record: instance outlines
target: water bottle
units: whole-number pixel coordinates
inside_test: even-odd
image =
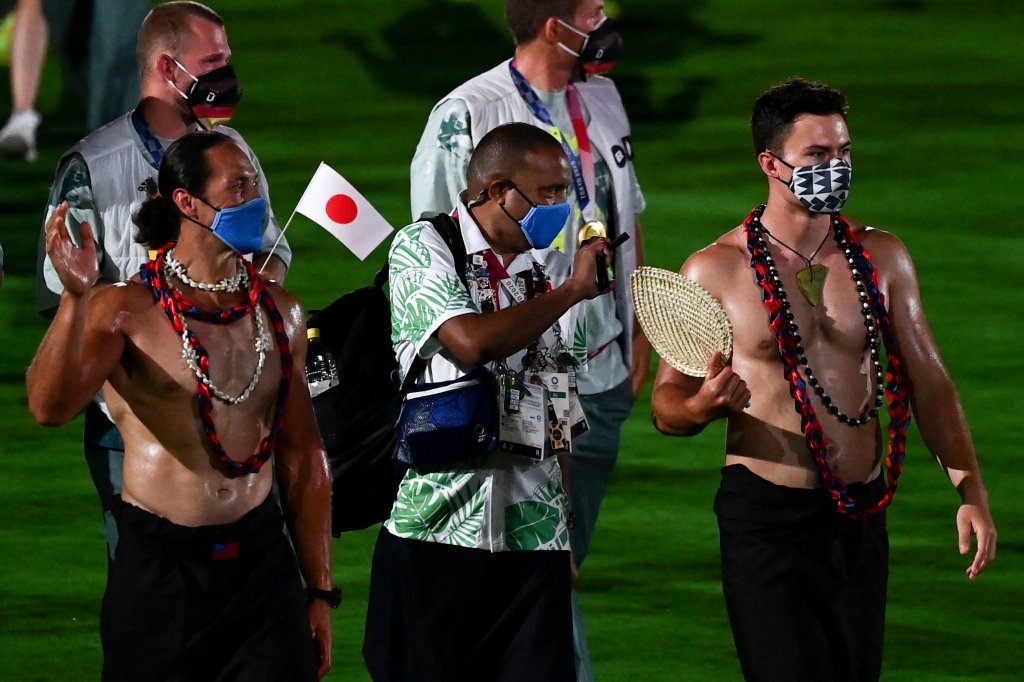
[[[305,369],[307,382],[309,387],[310,396],[314,397],[339,384],[339,376],[336,364],[332,354],[328,351],[320,337],[320,330],[312,326],[307,332],[308,339],[307,358]]]

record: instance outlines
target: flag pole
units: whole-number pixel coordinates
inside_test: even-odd
[[[293,210],[290,216],[278,237],[274,243],[270,251],[267,255],[258,273],[258,274],[262,275],[269,261],[291,223],[296,211],[297,207]]]
[[[262,275],[269,261],[291,223],[299,205],[301,204],[306,192],[309,188],[307,186],[299,200],[285,224],[280,234],[274,243],[263,264],[260,269],[258,274]],[[320,166],[324,165],[324,161],[321,161]],[[314,172],[314,179],[316,176],[316,172]]]

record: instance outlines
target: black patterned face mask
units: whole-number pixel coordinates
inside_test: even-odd
[[[580,64],[583,71],[586,75],[604,74],[610,71],[616,64],[622,53],[622,38],[613,21],[606,17],[588,36],[580,57]]]
[[[772,153],[777,160],[794,171],[790,182],[777,178],[789,187],[797,199],[809,210],[816,213],[834,213],[839,211],[848,200],[852,179],[852,164],[848,161],[836,158],[821,164],[797,167],[790,164]]]
[[[562,43],[558,43],[560,47],[577,58],[578,80],[583,80],[586,76],[604,74],[608,72],[614,67],[621,55],[622,49],[622,38],[613,22],[605,16],[595,29],[588,33],[584,33],[563,20],[559,19],[559,23],[564,27],[584,39],[583,45],[578,53]]]
[[[198,77],[192,75],[180,62],[174,61],[194,82],[186,94],[171,83],[174,88],[185,98],[193,114],[202,127],[207,130],[226,123],[232,118],[242,95],[241,85],[231,64],[220,67]]]

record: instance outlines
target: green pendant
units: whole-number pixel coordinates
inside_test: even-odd
[[[797,279],[798,287],[802,295],[812,306],[816,307],[822,301],[822,293],[825,280],[828,270],[826,266],[819,264],[813,264],[808,267],[797,272]]]

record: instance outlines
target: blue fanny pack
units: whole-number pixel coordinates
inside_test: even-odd
[[[417,467],[487,455],[497,449],[499,430],[496,378],[486,367],[478,367],[462,377],[450,381],[417,385],[409,390],[403,402],[397,424],[398,440],[396,455],[399,463],[407,467]]]

